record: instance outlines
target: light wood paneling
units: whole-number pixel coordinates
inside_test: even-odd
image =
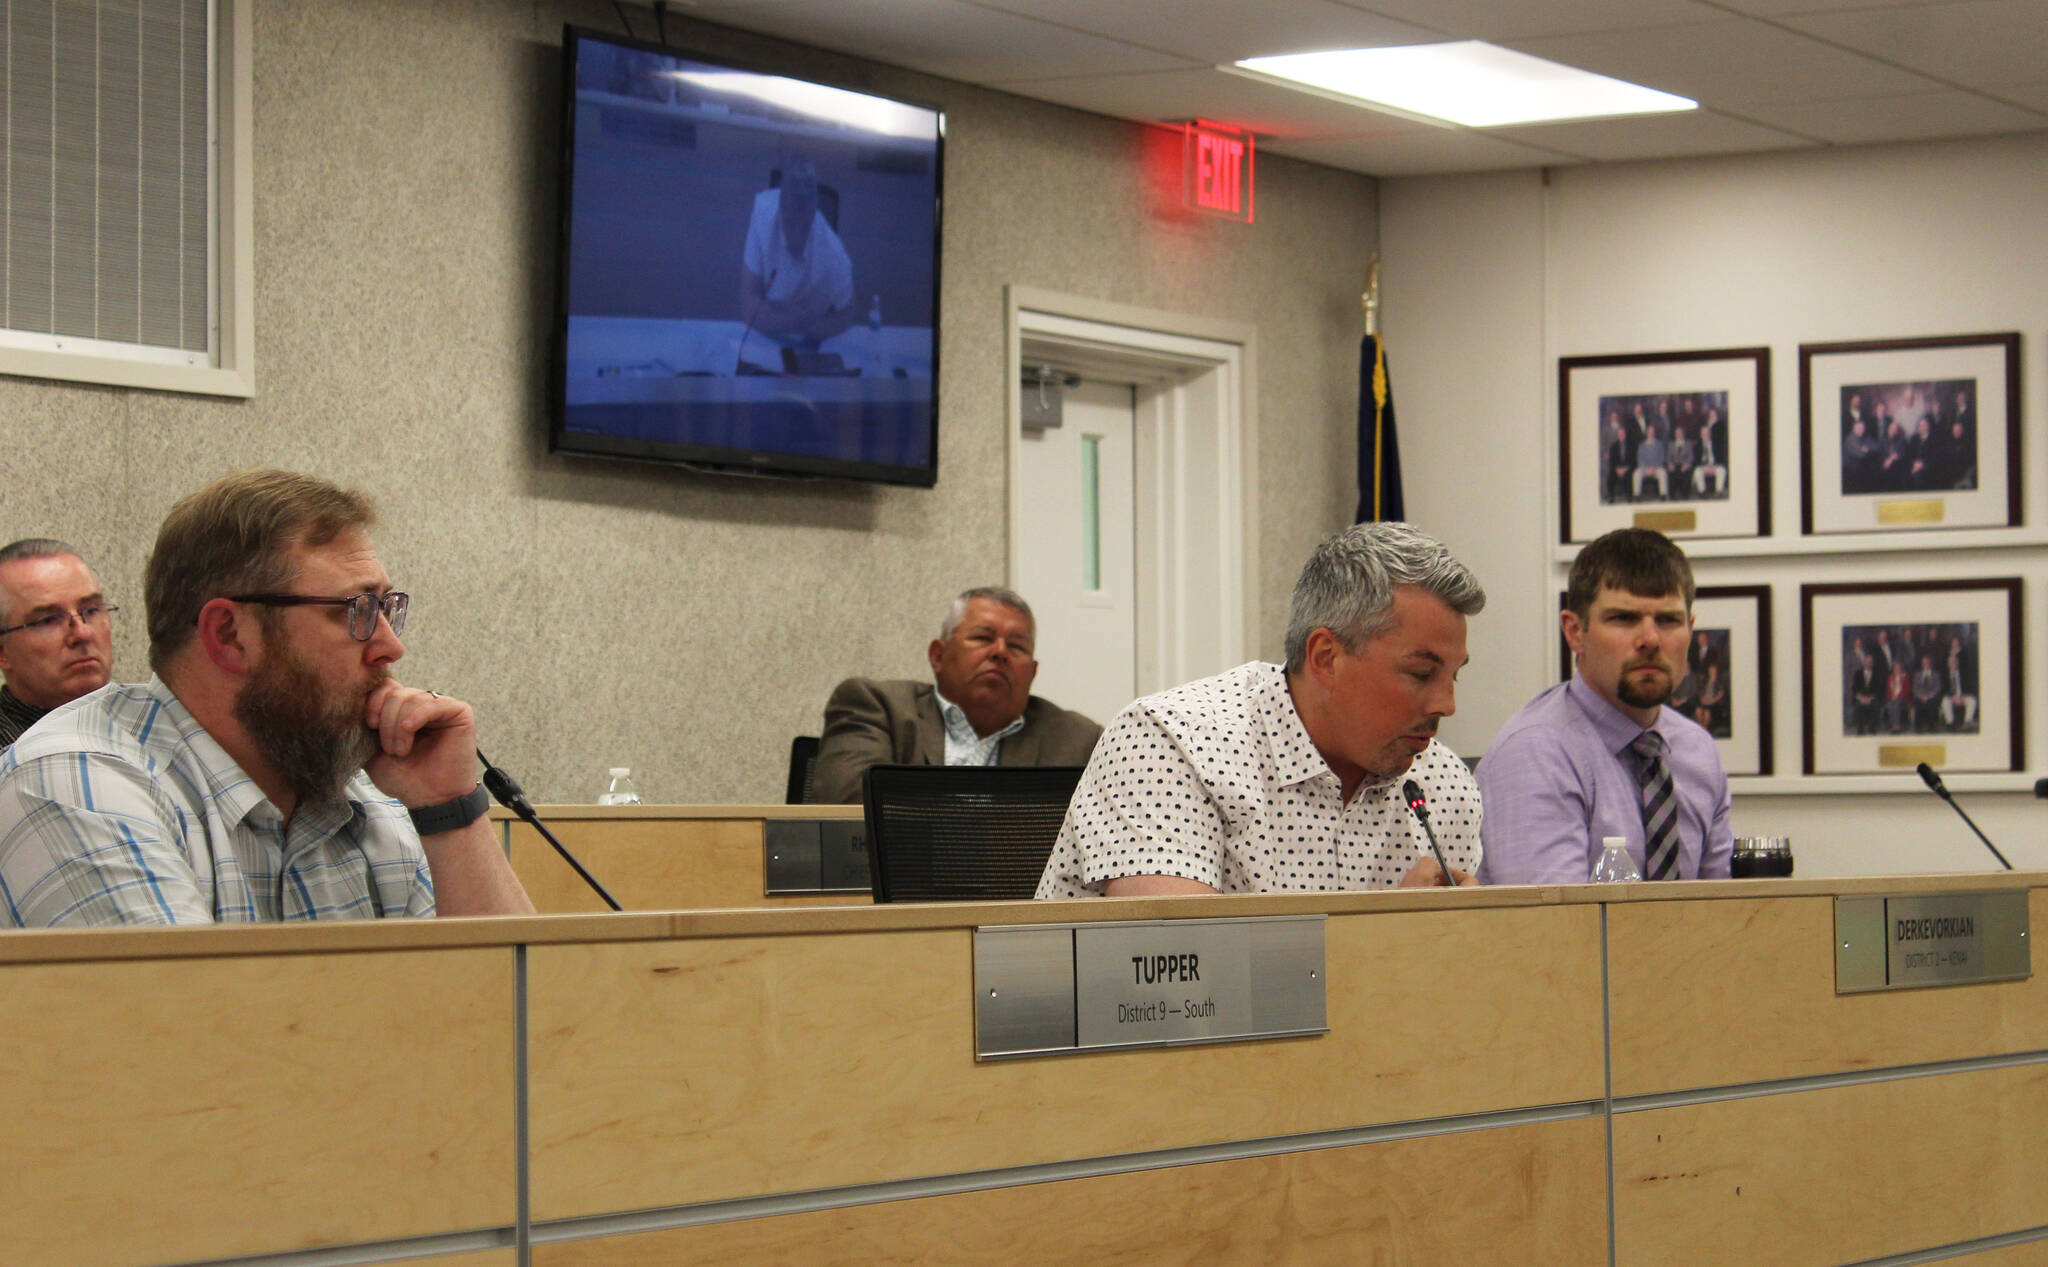
[[[2031,980],[1839,996],[1834,993],[1833,901],[1826,897],[1625,903],[1608,908],[1614,1093],[1621,1096],[2048,1049],[2048,971],[2039,963]],[[2030,898],[2030,926],[2048,929],[2048,889],[2034,889]]]
[[[1597,911],[1598,903],[1573,901],[1588,889],[1475,888],[1397,889],[1338,893],[962,903],[924,903],[773,909],[766,908],[380,921],[365,920],[38,932],[0,930],[0,965],[118,960],[188,959],[371,950],[479,947],[734,936],[765,936],[919,929],[970,929],[976,926],[1192,918],[1244,918],[1269,915],[1342,915],[1554,907],[1562,903]]]
[[[2013,1246],[1941,1260],[1941,1267],[2048,1267],[2048,1238]]]
[[[872,904],[866,893],[771,898],[764,895],[763,825],[760,819],[630,819],[549,822],[550,828],[627,910],[643,911]],[[515,822],[509,826],[511,863],[539,911],[551,914],[605,911],[604,903],[530,826]]]
[[[0,1185],[0,1252],[10,1267],[66,1267],[173,1262],[509,1225],[514,1219],[513,958],[508,950],[452,950],[0,967],[0,1034],[7,1035],[0,1085],[8,1182]]]
[[[1325,1037],[984,1063],[973,1060],[970,930],[534,947],[529,956],[533,1210],[542,1219],[1597,1098],[1602,1090],[1597,908],[1536,906],[1332,917],[1327,928],[1330,1033]]]
[[[517,1250],[510,1248],[408,1259],[380,1260],[380,1264],[388,1261],[389,1267],[517,1267]]]
[[[1669,1263],[1840,1264],[2048,1225],[2048,1066],[2032,1066],[1923,1077],[1623,1114],[1614,1119],[1617,1260],[1621,1267],[1661,1267]]]
[[[1099,1177],[609,1238],[534,1246],[534,1267],[678,1267],[701,1263],[864,1267],[871,1263],[1300,1264],[1405,1264],[1512,1263],[1522,1267],[1578,1267],[1606,1260],[1604,1135],[1598,1118],[1566,1121]]]

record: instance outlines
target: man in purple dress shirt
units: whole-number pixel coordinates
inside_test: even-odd
[[[1673,878],[1726,878],[1733,848],[1728,781],[1713,739],[1699,724],[1664,706],[1684,670],[1695,586],[1685,555],[1661,533],[1633,528],[1614,531],[1585,546],[1573,564],[1560,624],[1578,666],[1573,679],[1542,692],[1504,725],[1476,770],[1483,803],[1481,883],[1494,884],[1585,882],[1607,836],[1623,837],[1646,877],[1642,762],[1632,747],[1646,730],[1659,736],[1675,794],[1679,853]]]

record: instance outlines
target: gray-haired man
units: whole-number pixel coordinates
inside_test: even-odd
[[[957,595],[927,653],[934,681],[847,679],[835,689],[825,711],[825,728],[814,774],[812,800],[822,803],[859,802],[864,771],[874,764],[1017,765],[1084,765],[1102,732],[1100,724],[1029,693],[1036,674],[1034,617],[1024,599],[1009,589],[980,586]]]
[[[1475,578],[1441,544],[1405,523],[1357,525],[1322,542],[1294,587],[1285,666],[1256,662],[1134,702],[1112,722],[1081,781],[1038,889],[1039,898],[1429,886],[1446,883],[1401,789],[1411,777],[1422,787],[1457,884],[1470,884],[1480,858],[1480,799],[1465,763],[1433,738],[1439,721],[1454,711],[1454,679],[1466,661],[1466,617],[1481,610],[1486,599]]]
[[[6,682],[0,689],[0,748],[10,744],[51,710],[107,685],[111,671],[111,618],[115,608],[106,602],[99,582],[72,546],[52,539],[29,538],[0,547],[0,671]]]

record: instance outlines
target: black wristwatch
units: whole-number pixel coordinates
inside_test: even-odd
[[[490,803],[490,795],[480,782],[469,794],[443,803],[408,810],[418,834],[423,837],[465,827],[484,815]]]

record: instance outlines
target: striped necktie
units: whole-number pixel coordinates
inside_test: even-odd
[[[1677,824],[1675,787],[1663,755],[1665,746],[1662,735],[1646,729],[1630,742],[1629,748],[1639,759],[1638,778],[1641,789],[1641,808],[1645,831],[1645,878],[1653,881],[1679,878],[1679,833]]]

